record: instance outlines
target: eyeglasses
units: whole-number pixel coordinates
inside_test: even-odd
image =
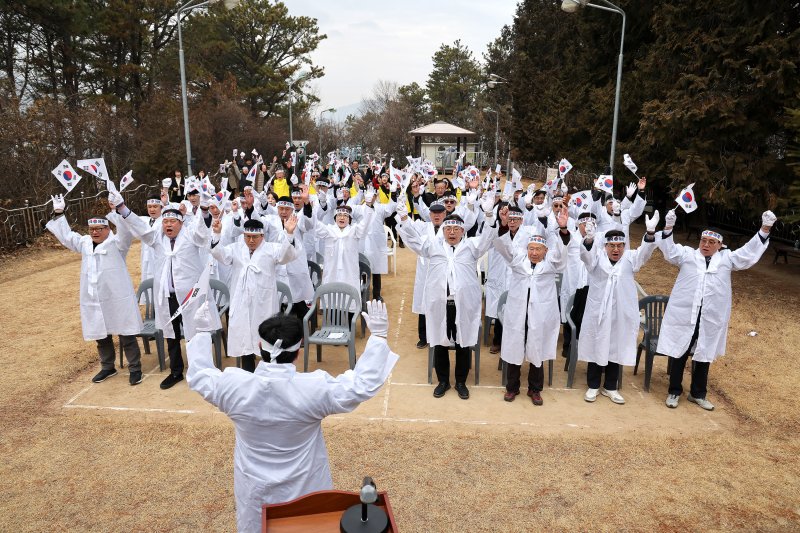
[[[607,243],[605,246],[613,250],[621,250],[625,248],[625,244],[623,243]]]
[[[448,204],[454,204],[456,203],[455,200],[444,200],[443,203]]]

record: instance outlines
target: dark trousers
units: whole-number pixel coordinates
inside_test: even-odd
[[[588,285],[576,290],[570,315],[576,326],[576,339],[579,339],[581,324],[585,309],[588,292]],[[568,358],[571,341],[571,327],[568,322],[564,324],[564,331],[562,355]]]
[[[680,358],[672,359],[670,370],[670,381],[668,393],[680,396],[683,392],[682,381],[684,370],[693,346],[696,342],[699,333],[700,317],[699,313],[695,330],[687,350]],[[690,393],[693,398],[704,399],[707,393],[707,384],[710,362],[693,362],[691,377]]]
[[[619,374],[620,368],[619,364],[610,362],[605,367],[589,361],[587,371],[587,379],[588,387],[592,389],[600,389],[601,377],[605,370],[604,388],[607,390],[616,390],[618,387]]]
[[[427,338],[425,316],[423,313],[418,316],[418,329],[419,341],[423,343],[427,343]]]
[[[455,342],[455,379],[456,383],[465,383],[469,372],[470,360],[470,348],[461,346]],[[448,347],[438,345],[434,347],[434,366],[439,382],[449,382],[450,366]],[[454,342],[457,337],[456,312],[456,306],[454,301],[448,301],[446,305],[446,329],[448,338]]]
[[[252,373],[255,371],[256,365],[256,354],[249,354],[241,356],[241,367],[242,369]]]
[[[175,332],[175,339],[166,339],[168,349],[170,370],[172,374],[183,374],[184,368],[184,364],[182,356],[180,342],[183,337],[182,332],[182,315],[178,315],[172,322],[172,326]],[[179,306],[175,293],[171,293],[168,300],[170,317],[176,312]]]
[[[378,300],[381,299],[381,274],[372,274],[372,299]]]
[[[544,384],[544,366],[537,367],[529,362],[528,381],[528,391],[542,392]],[[509,392],[519,393],[520,387],[521,370],[522,366],[507,363],[507,381],[506,390]]]
[[[492,345],[497,346],[501,346],[502,338],[503,328],[502,324],[499,319],[495,319],[494,324],[494,332],[493,336]]]
[[[120,335],[120,349],[124,354],[128,362],[130,372],[141,371],[141,358],[140,349],[136,337],[132,336]],[[108,335],[106,338],[97,340],[97,346],[102,369],[107,370],[115,370],[116,354],[112,335]]]

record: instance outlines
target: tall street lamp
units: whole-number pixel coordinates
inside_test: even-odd
[[[318,129],[319,131],[319,149],[318,153],[321,157],[322,153],[322,115],[327,112],[328,113],[332,113],[336,112],[336,108],[329,108],[320,112],[318,121],[319,125]]]
[[[293,86],[298,83],[308,78],[312,73],[305,71],[303,71],[298,74],[297,78],[288,81],[289,97],[289,133],[290,139],[289,138],[290,145],[293,141],[293,133],[292,112],[293,90]]]
[[[187,0],[177,9],[177,24],[179,44],[179,65],[181,81],[181,88],[184,128],[186,156],[187,164],[187,176],[193,175],[191,160],[191,152],[189,122],[186,78],[185,69],[184,52],[182,43],[181,16],[193,10],[207,7],[220,1],[221,0],[207,0],[203,1],[191,0]],[[232,9],[238,5],[239,0],[222,0],[226,9]]]
[[[494,164],[497,165],[499,154],[499,114],[497,110],[487,107],[482,110],[487,113],[495,113],[496,117],[496,126],[495,143]]]
[[[617,70],[615,98],[612,132],[612,138],[610,152],[609,168],[611,173],[613,173],[618,123],[623,57],[623,52],[626,21],[626,14],[622,9],[607,0],[596,0],[605,5],[599,5],[593,4],[588,0],[563,0],[561,6],[562,10],[568,13],[574,13],[583,7],[590,7],[618,14],[622,16],[622,27]]]

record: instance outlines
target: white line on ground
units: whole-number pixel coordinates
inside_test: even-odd
[[[72,404],[70,405],[64,405],[65,408],[74,408],[98,410],[126,411],[129,412],[152,412],[176,414],[198,414],[195,410],[180,410],[156,408],[139,408],[127,407],[105,406],[86,405],[78,404]]]
[[[76,395],[71,398],[66,402],[65,406],[67,406],[77,399],[79,397],[91,389],[93,385],[89,385],[84,389],[77,393]]]

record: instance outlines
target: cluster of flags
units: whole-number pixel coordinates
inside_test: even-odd
[[[83,177],[72,167],[67,159],[63,159],[51,172],[69,194]],[[112,190],[107,184],[112,183],[103,158],[95,158],[93,159],[87,159],[77,160],[76,164],[78,168],[105,182],[107,189]],[[134,181],[131,169],[121,179],[118,191],[122,191]]]

